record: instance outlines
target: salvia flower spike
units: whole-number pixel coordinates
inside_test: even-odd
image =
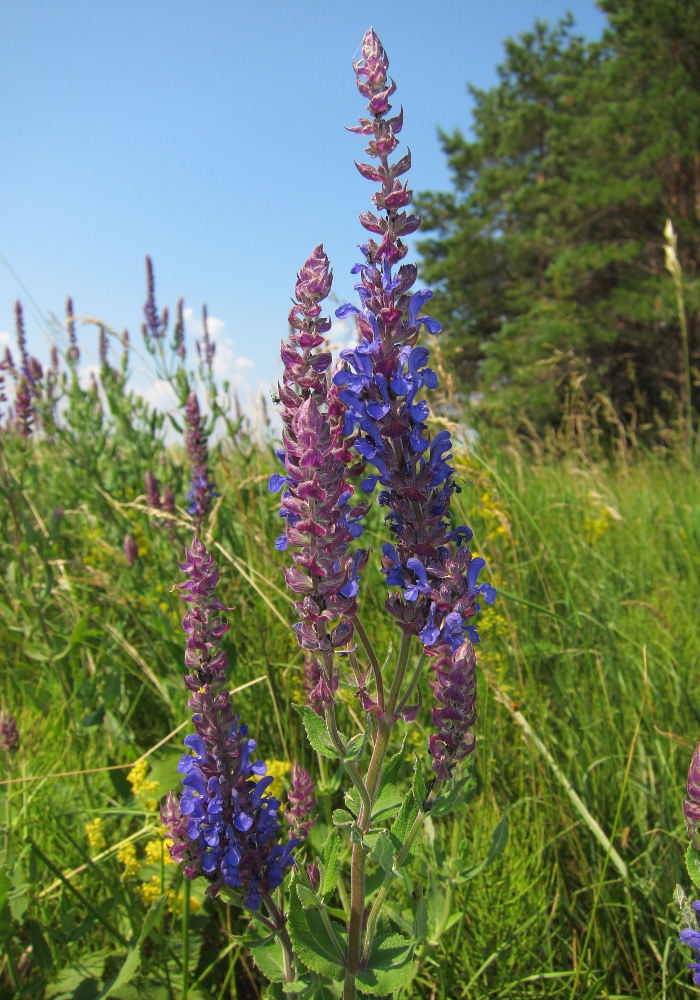
[[[19,749],[20,741],[15,719],[11,714],[3,709],[0,712],[0,750],[7,753],[11,752],[15,752]]]
[[[349,544],[364,532],[360,521],[368,509],[368,503],[349,505],[355,488],[349,483],[344,459],[353,459],[334,430],[332,419],[337,413],[337,395],[330,379],[331,353],[320,348],[324,343],[324,335],[330,328],[330,319],[322,315],[321,302],[330,292],[333,276],[323,246],[318,245],[300,270],[296,283],[294,303],[289,316],[290,334],[280,350],[285,370],[277,393],[282,404],[283,448],[278,454],[286,472],[272,474],[268,485],[271,491],[283,490],[280,513],[286,527],[275,543],[279,550],[293,549],[292,564],[285,569],[286,584],[298,597],[296,607],[301,620],[294,627],[301,648],[323,654],[346,644],[353,634],[349,619],[356,612],[360,573],[368,558],[364,549],[349,555]],[[332,701],[337,679],[323,672],[313,698],[323,704]],[[340,616],[342,620],[329,632],[328,625]]]
[[[316,821],[312,814],[316,804],[314,785],[309,773],[295,761],[292,765],[290,787],[287,794],[288,806],[285,812],[285,818],[290,826],[293,836],[300,841],[306,840],[309,835],[309,831]]]
[[[358,346],[341,351],[343,367],[332,376],[346,410],[344,434],[352,437],[358,457],[375,468],[365,476],[361,487],[370,494],[379,485],[378,503],[388,509],[386,520],[394,538],[383,545],[383,572],[392,591],[385,605],[405,633],[419,636],[430,653],[447,644],[454,652],[465,640],[479,641],[472,619],[479,609],[478,596],[493,604],[495,589],[476,581],[484,560],[473,560],[467,544],[473,535],[466,526],[450,527],[450,498],[456,489],[449,431],[443,430],[432,436],[427,427],[430,410],[423,394],[437,386],[437,376],[429,366],[429,350],[417,342],[423,329],[433,335],[441,330],[438,322],[420,312],[433,293],[427,289],[410,293],[418,275],[414,264],[399,264],[408,251],[403,237],[419,228],[420,217],[406,212],[413,194],[399,179],[410,167],[410,153],[390,164],[403,123],[403,114],[387,119],[395,84],[388,78],[388,57],[372,28],[364,36],[361,59],[354,64],[358,88],[369,101],[370,118],[364,118],[351,130],[369,138],[366,153],[379,164],[358,163],[361,176],[381,185],[372,200],[379,214],[370,211],[360,215],[360,223],[373,235],[361,248],[364,259],[354,267],[360,306],[346,305],[336,310],[336,317],[356,316],[362,339]]]
[[[214,498],[218,496],[209,468],[209,458],[207,436],[205,429],[204,419],[201,415],[196,393],[193,389],[189,394],[185,406],[185,415],[187,426],[185,441],[186,452],[190,465],[190,486],[186,496],[189,503],[188,511],[194,520],[197,532],[210,510]]]
[[[696,850],[700,850],[700,744],[698,744],[692,757],[688,772],[686,788],[687,796],[683,804],[683,809],[687,832],[693,846]]]
[[[160,814],[172,840],[171,858],[182,865],[186,878],[203,877],[210,883],[207,892],[213,896],[225,889],[238,894],[245,906],[254,911],[282,883],[286,869],[291,867],[295,838],[282,845],[278,840],[280,802],[267,791],[272,781],[264,761],[252,758],[257,744],[247,736],[247,728],[232,710],[229,693],[223,688],[227,657],[220,643],[229,627],[220,614],[227,609],[216,594],[219,577],[218,566],[201,541],[195,536],[180,567],[189,578],[177,588],[189,607],[182,624],[186,635],[185,652],[185,684],[191,694],[188,702],[196,732],[184,739],[189,752],[180,759],[184,790],[179,800],[171,792]]]

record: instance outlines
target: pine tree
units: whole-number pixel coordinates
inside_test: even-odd
[[[448,331],[446,347],[463,389],[482,392],[485,410],[513,419],[515,413],[541,424],[558,420],[571,387],[589,398],[605,393],[620,412],[638,420],[673,419],[683,390],[683,364],[673,288],[664,269],[663,228],[671,216],[679,236],[693,366],[700,358],[700,0],[600,0],[610,22],[601,42],[589,43],[575,33],[571,17],[552,28],[542,21],[517,40],[508,40],[499,83],[489,91],[471,90],[475,102],[473,142],[459,132],[441,137],[455,183],[453,192],[421,195],[424,226],[432,235],[420,243],[424,275],[437,289],[434,311]]]

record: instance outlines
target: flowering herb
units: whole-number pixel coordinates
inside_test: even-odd
[[[20,741],[15,719],[10,713],[4,710],[0,710],[0,751],[8,753],[15,752],[19,749]]]
[[[450,505],[457,486],[448,431],[431,432],[428,396],[438,383],[421,336],[437,334],[440,324],[421,312],[433,293],[414,289],[418,268],[406,262],[406,239],[421,223],[409,209],[413,197],[404,178],[411,164],[410,152],[392,163],[404,113],[391,117],[389,100],[395,90],[382,44],[370,28],[353,69],[370,114],[351,130],[365,137],[371,163],[357,164],[361,175],[380,186],[360,221],[370,235],[354,268],[359,303],[340,306],[335,316],[355,318],[360,339],[334,362],[326,340],[332,322],[323,307],[334,278],[322,244],[317,245],[298,272],[289,319],[290,334],[280,347],[283,370],[277,393],[282,424],[281,468],[269,478],[269,490],[280,494],[281,529],[274,546],[285,558],[285,583],[295,597],[295,635],[303,657],[304,704],[297,706],[325,781],[327,760],[339,762],[335,781],[347,780],[344,810],[337,810],[321,856],[301,863],[313,834],[316,793],[308,771],[293,763],[284,815],[293,836],[284,846],[279,839],[280,802],[269,793],[270,777],[222,687],[226,658],[220,644],[225,631],[215,563],[196,536],[181,567],[190,579],[178,589],[191,608],[185,616],[187,684],[196,732],[185,741],[190,751],[180,762],[185,790],[179,800],[171,793],[161,813],[173,843],[170,851],[188,878],[206,877],[210,894],[228,893],[255,912],[264,904],[268,937],[250,944],[259,966],[287,982],[287,992],[332,996],[355,1000],[358,991],[379,995],[397,994],[412,978],[414,941],[401,935],[377,933],[382,904],[414,850],[420,827],[433,808],[441,815],[453,805],[463,785],[453,775],[475,747],[477,613],[496,599],[495,588],[479,579],[485,562],[470,552],[471,529],[452,523]],[[400,647],[382,665],[359,614],[369,552],[361,543],[372,494],[385,513],[386,530],[377,566],[388,588],[384,607],[401,633]],[[401,721],[414,722],[420,710],[431,659],[434,665],[433,733],[423,751],[432,758],[432,778],[418,759],[412,789],[402,795],[396,780],[405,755],[387,756],[393,731]],[[195,394],[187,399],[188,451],[193,470],[191,509],[199,527],[211,500],[205,435]],[[337,884],[341,830],[349,834],[349,921],[339,925],[326,905]],[[351,739],[341,733],[339,691],[353,685],[364,725]],[[366,903],[366,865],[377,865],[377,890],[369,912]],[[285,910],[270,896],[293,866]]]
[[[270,894],[281,884],[297,840],[279,843],[279,801],[268,792],[273,777],[266,775],[266,762],[254,758],[256,744],[232,708],[229,694],[224,688],[227,655],[220,643],[229,627],[220,614],[227,609],[216,595],[219,568],[196,535],[180,566],[189,578],[177,587],[184,601],[190,604],[182,624],[187,638],[185,643],[186,687],[190,692],[189,707],[196,732],[184,739],[188,751],[181,759],[177,769],[183,774],[183,792],[179,799],[171,792],[160,814],[173,842],[170,853],[189,880],[202,876],[209,882],[207,892],[214,896],[223,891],[252,910],[259,909],[262,899],[272,914],[277,910]]]

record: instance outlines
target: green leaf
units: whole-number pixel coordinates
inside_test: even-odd
[[[291,706],[301,715],[308,739],[313,749],[323,756],[329,759],[339,759],[339,755],[331,740],[324,720],[307,706],[298,705]]]
[[[99,1000],[105,1000],[121,987],[129,983],[137,972],[140,964],[141,958],[140,948],[136,947],[131,947],[127,952],[126,957],[116,977],[99,995]]]
[[[355,817],[348,811],[341,809],[335,809],[332,814],[332,820],[333,824],[339,827],[343,827],[351,825],[355,821]]]
[[[152,902],[147,913],[142,926],[137,943],[137,947],[141,947],[155,926],[162,912],[167,899],[167,894],[162,894]]]
[[[250,950],[255,963],[263,974],[270,982],[277,983],[284,982],[284,967],[282,947],[276,935],[270,935],[266,937],[246,941],[246,945]]]
[[[390,836],[387,831],[382,830],[377,837],[374,848],[371,853],[371,857],[385,872],[389,873],[393,870],[394,855],[394,851]]]
[[[332,942],[328,940],[328,936],[321,918],[315,909],[304,910],[295,888],[295,880],[293,880],[289,900],[288,928],[295,953],[301,962],[311,970],[338,982],[344,978],[345,968],[340,962]],[[341,948],[345,951],[345,934],[339,926],[335,924],[336,934],[341,943]]]
[[[509,831],[507,812],[505,812],[494,829],[492,834],[486,859],[483,867],[488,868],[504,851],[508,841]]]
[[[427,935],[427,909],[422,886],[418,885],[414,891],[417,897],[412,932],[413,939],[417,942],[423,941]]]
[[[414,750],[415,756],[414,775],[413,790],[416,801],[421,805],[424,803],[427,796],[427,791],[423,771],[423,765],[417,750]]]
[[[405,735],[399,751],[387,759],[383,765],[381,773],[380,789],[386,784],[394,785],[397,783],[399,771],[406,758],[406,751],[405,751],[407,736]]]
[[[324,898],[328,897],[334,890],[336,886],[339,866],[340,835],[337,829],[333,829],[325,845],[319,867],[321,874],[321,879],[319,891],[321,896]]]
[[[448,790],[437,798],[431,809],[431,815],[438,817],[445,815],[450,812],[455,804],[458,795],[470,779],[470,775],[458,780],[454,778]]]
[[[370,955],[367,968],[359,972],[357,978],[357,987],[360,992],[377,996],[386,996],[397,992],[407,984],[413,973],[413,944],[406,938],[399,934],[387,934],[375,939]]]
[[[302,905],[306,909],[319,906],[319,900],[313,892],[312,890],[302,884],[298,884],[296,888]]]
[[[346,752],[344,760],[351,761],[356,761],[361,758],[367,745],[369,739],[371,727],[367,725],[363,733],[359,734],[351,738],[346,745]]]
[[[53,962],[51,951],[40,926],[34,919],[29,922],[29,936],[32,947],[32,956],[41,969],[47,971],[52,968]]]
[[[689,843],[685,857],[687,871],[690,878],[695,886],[700,889],[700,852]]]
[[[107,952],[100,951],[95,953],[86,955],[77,960],[74,967],[62,970],[58,975],[55,981],[46,988],[45,1000],[58,1000],[65,997],[72,997],[80,990],[83,995],[93,986],[95,991],[91,996],[96,996],[99,991],[98,983],[103,973]]]
[[[400,792],[395,784],[385,784],[381,789],[374,804],[372,815],[373,822],[380,820],[387,820],[398,811],[403,800]]]
[[[418,808],[412,791],[409,791],[403,801],[400,811],[391,828],[391,838],[397,850],[404,846],[409,832],[418,813]],[[403,865],[408,864],[416,854],[420,838],[416,837],[409,852],[404,859]]]

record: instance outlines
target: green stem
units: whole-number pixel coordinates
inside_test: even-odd
[[[371,642],[358,616],[350,619],[350,620],[356,632],[364,651],[369,661],[374,675],[377,694],[377,701],[382,712],[384,708],[384,687],[380,664],[377,657]]]
[[[351,903],[350,918],[348,930],[348,942],[346,972],[343,996],[343,1000],[353,1000],[356,995],[356,976],[359,968],[362,939],[362,927],[364,912],[365,890],[365,851],[362,843],[355,843],[352,850],[351,871]]]
[[[394,871],[400,868],[408,855],[419,831],[434,802],[442,783],[442,779],[435,782],[422,808],[420,808],[408,834],[406,841],[397,855],[392,871],[387,873],[376,897],[369,916],[367,922],[362,960],[363,965],[368,961],[376,928],[378,917],[391,885],[397,876]]]
[[[182,1000],[187,1000],[188,995],[189,977],[189,921],[190,901],[191,881],[186,877],[183,881],[183,899],[182,922],[182,973],[183,977],[182,994]]]
[[[423,651],[419,659],[406,691],[400,701],[397,707],[396,714],[400,715],[402,711],[406,708],[408,701],[416,687],[418,683],[427,659],[427,654]]]
[[[295,977],[293,961],[293,947],[287,930],[284,916],[280,908],[279,909],[269,893],[263,897],[263,898],[279,938],[283,954],[283,961],[285,980],[288,983],[294,982]]]

